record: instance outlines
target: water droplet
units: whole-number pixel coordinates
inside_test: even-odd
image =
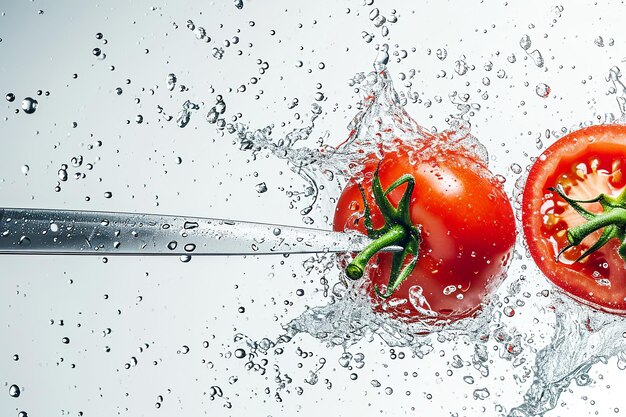
[[[541,68],[542,67],[544,66],[544,60],[542,54],[537,50],[535,50],[528,54],[533,60],[536,66]]]
[[[455,63],[455,72],[459,75],[465,75],[468,71],[469,67],[465,61],[463,60],[457,60]]]
[[[515,163],[512,163],[510,167],[511,171],[515,173],[516,174],[521,174],[522,170],[522,168],[519,164]]]
[[[92,50],[92,54],[97,57],[99,57],[100,56],[102,52],[100,48],[95,48]]]
[[[476,389],[473,393],[473,398],[477,400],[484,400],[490,396],[490,393],[488,389],[486,388],[482,388],[480,389]]]
[[[28,114],[31,114],[35,112],[38,106],[38,101],[30,97],[26,97],[22,102],[21,106],[24,112]]]
[[[246,353],[244,349],[243,349],[240,348],[235,350],[234,355],[236,358],[241,359],[245,357],[246,355]]]
[[[13,102],[15,99],[15,95],[12,93],[7,93],[5,97],[8,102]]]
[[[599,36],[594,39],[594,41],[595,45],[599,47],[604,47],[604,41],[602,37],[603,36]]]
[[[191,256],[189,255],[181,255],[179,259],[181,262],[186,263],[190,262],[191,260]]]
[[[83,157],[84,156],[80,155],[79,156],[71,158],[71,163],[73,167],[79,167],[82,165],[83,161]]]
[[[526,34],[522,36],[519,43],[522,49],[527,50],[531,47],[532,43],[530,38],[529,35]]]
[[[191,116],[191,110],[199,110],[200,106],[188,100],[183,104],[183,107],[179,113],[178,113],[176,122],[179,127],[183,128],[187,126],[190,120]]]
[[[206,119],[210,124],[214,124],[217,122],[219,115],[219,114],[216,109],[216,107],[212,107],[207,114]]]
[[[338,361],[341,367],[345,368],[349,367],[350,363],[352,359],[352,354],[349,353],[349,352],[345,352],[339,357]]]
[[[184,229],[189,230],[194,229],[199,227],[199,224],[196,222],[186,221],[184,224]]]
[[[454,285],[450,285],[446,287],[445,287],[443,291],[443,294],[446,295],[446,296],[451,294],[456,291],[457,287]]]
[[[536,94],[540,97],[545,98],[549,96],[551,90],[549,86],[543,83],[537,84],[537,85],[535,89]]]
[[[29,165],[23,165],[21,168],[21,170],[22,174],[27,175],[30,169]]]
[[[235,7],[238,9],[242,9],[244,5],[244,4],[243,0],[234,0]]]
[[[166,81],[167,87],[169,91],[173,91],[174,90],[176,86],[177,78],[175,74],[171,73],[167,75]]]
[[[268,190],[265,182],[263,182],[256,185],[255,188],[258,194],[259,193],[264,193]]]
[[[473,384],[474,382],[474,378],[472,376],[468,375],[463,377],[464,382],[466,382],[468,384]]]
[[[511,317],[515,315],[515,311],[512,307],[508,306],[506,306],[503,311],[506,317]]]
[[[19,387],[18,386],[14,384],[9,387],[9,394],[10,396],[15,398],[19,397],[21,392]]]

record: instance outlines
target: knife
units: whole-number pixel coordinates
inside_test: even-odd
[[[372,242],[370,238],[357,232],[337,232],[308,228],[222,219],[149,214],[19,208],[0,208],[0,254],[97,255],[101,256],[120,255],[148,256],[245,255],[289,254],[359,252]],[[402,247],[393,246],[383,249],[388,252],[401,251]]]

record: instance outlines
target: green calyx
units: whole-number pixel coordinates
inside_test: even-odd
[[[383,294],[376,285],[374,289],[377,295],[383,298],[388,298],[411,273],[417,263],[419,252],[419,245],[421,238],[420,227],[412,224],[410,217],[410,204],[415,182],[413,176],[406,174],[399,178],[384,191],[382,187],[377,168],[372,181],[372,191],[374,199],[386,223],[378,230],[373,227],[370,207],[367,201],[363,188],[359,186],[364,203],[364,224],[368,234],[374,241],[358,254],[346,268],[346,275],[352,279],[358,279],[362,277],[368,262],[379,251],[390,246],[401,246],[404,250],[393,255],[391,272],[386,290]],[[406,190],[396,208],[387,197],[389,193],[406,183]]]
[[[569,244],[559,251],[556,257],[557,263],[562,254],[571,248],[580,245],[585,238],[597,230],[603,229],[602,234],[596,242],[576,259],[577,262],[588,256],[602,247],[609,241],[613,239],[617,239],[621,242],[618,252],[621,258],[626,261],[626,245],[625,241],[626,233],[626,190],[616,197],[612,197],[602,194],[590,200],[575,200],[568,197],[561,186],[553,187],[548,190],[555,192],[587,221],[583,224],[567,229],[567,237]],[[599,203],[604,210],[600,213],[592,213],[580,205],[586,203]]]

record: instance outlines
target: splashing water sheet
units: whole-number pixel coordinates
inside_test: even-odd
[[[419,142],[447,130],[452,140],[436,148],[440,152],[459,146],[471,149],[497,176],[511,200],[519,226],[522,189],[532,161],[559,137],[580,126],[624,121],[626,93],[621,71],[625,60],[620,2],[482,2],[272,1],[85,2],[62,0],[54,2],[5,2],[0,5],[0,206],[169,214],[222,218],[330,229],[337,200],[349,177],[358,177],[361,155],[388,149],[393,138]],[[407,324],[376,313],[358,289],[362,283],[347,280],[339,266],[346,258],[332,254],[278,256],[154,258],[1,256],[0,261],[0,414],[9,416],[212,415],[361,415],[498,416],[622,415],[626,401],[619,391],[626,366],[626,322],[622,318],[593,311],[560,294],[541,274],[526,251],[520,231],[508,276],[479,316],[436,328],[420,322]]]

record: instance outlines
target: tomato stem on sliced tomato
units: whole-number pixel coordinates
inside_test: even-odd
[[[556,258],[557,262],[564,252],[575,246],[579,246],[586,237],[598,230],[604,229],[601,235],[595,243],[578,257],[575,262],[578,262],[602,247],[609,241],[615,238],[619,239],[621,243],[618,251],[620,256],[626,261],[626,244],[624,240],[626,233],[626,193],[619,194],[616,198],[601,194],[592,199],[586,200],[575,200],[568,197],[561,185],[554,188],[549,188],[549,190],[555,192],[562,198],[576,211],[587,220],[586,222],[574,227],[568,228],[566,234],[569,244],[560,250]],[[602,207],[604,211],[601,213],[593,213],[581,206],[581,203],[599,203]]]
[[[346,268],[346,275],[352,279],[358,279],[362,277],[366,266],[370,259],[381,250],[389,246],[398,245],[403,247],[402,251],[394,254],[388,284],[383,294],[378,287],[374,287],[376,294],[382,298],[388,298],[395,290],[411,273],[416,265],[419,253],[420,233],[420,227],[413,225],[410,216],[410,203],[415,183],[414,178],[410,175],[403,175],[395,181],[384,191],[378,174],[377,168],[372,181],[372,192],[374,200],[386,223],[380,228],[375,230],[371,217],[371,211],[364,194],[364,190],[359,186],[364,202],[364,224],[369,236],[375,240],[356,256]],[[406,189],[396,208],[386,196],[391,192],[406,183]],[[407,264],[406,259],[411,257]]]

